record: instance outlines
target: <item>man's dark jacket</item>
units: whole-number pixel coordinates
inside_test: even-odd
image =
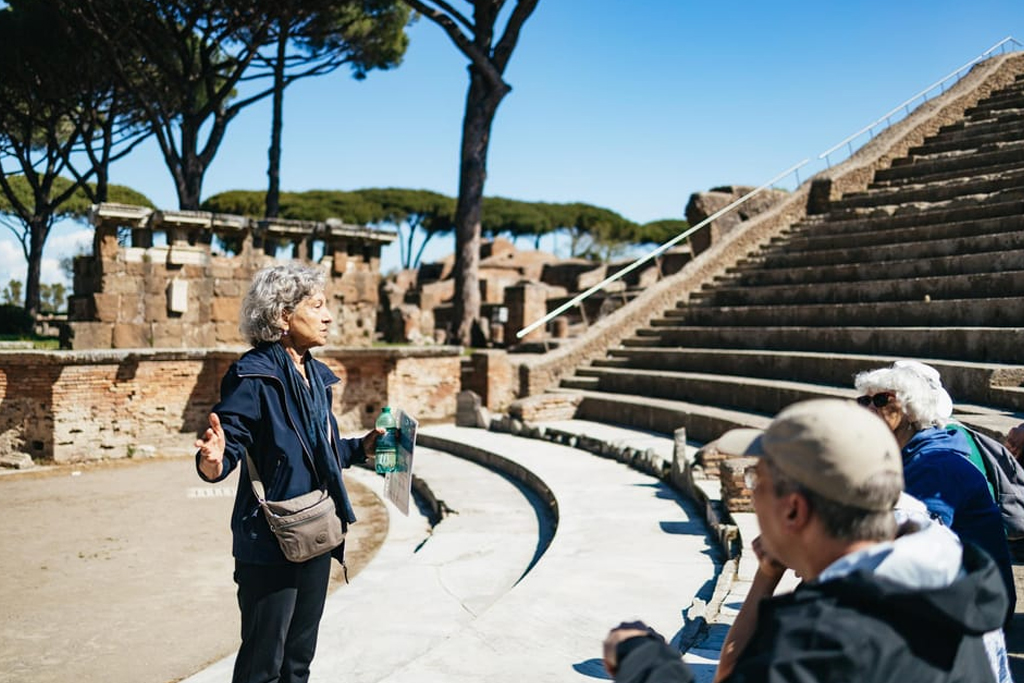
[[[963,560],[966,575],[943,589],[913,590],[863,571],[822,583],[801,584],[793,593],[762,600],[755,635],[740,656],[728,683],[760,681],[771,683],[897,683],[992,682],[993,675],[981,635],[1001,627],[1008,602],[997,567],[985,553],[972,546],[965,546]],[[619,664],[617,683],[676,683],[692,680],[686,666],[669,647],[653,645],[634,649]]]
[[[247,450],[255,463],[269,500],[283,500],[304,494],[320,487],[320,479],[316,473],[309,439],[299,420],[300,410],[285,390],[286,378],[276,366],[267,343],[249,351],[233,364],[222,380],[220,402],[212,409],[219,417],[225,433],[226,443],[223,473],[215,480],[209,480],[199,471],[200,477],[208,481],[222,481],[241,463],[234,508],[231,520],[234,558],[242,562],[258,564],[282,564],[287,562],[259,506],[251,487],[245,455]],[[332,446],[331,455],[338,458],[340,469],[367,460],[359,438],[340,439],[335,417],[329,413]],[[340,380],[322,363],[307,355],[307,371],[318,372],[328,393],[328,404],[332,404],[332,387]],[[343,483],[344,509],[338,511],[344,526],[356,520]],[[199,454],[195,462],[198,470]]]

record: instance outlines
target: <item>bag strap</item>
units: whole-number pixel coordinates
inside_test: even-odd
[[[266,494],[264,486],[251,456],[247,450],[246,456],[248,467],[248,471],[253,492],[261,506],[266,504]],[[322,481],[319,485],[319,490],[327,490]]]
[[[247,450],[246,457],[251,485],[254,493],[261,506],[266,503],[265,492],[264,486],[251,456]]]

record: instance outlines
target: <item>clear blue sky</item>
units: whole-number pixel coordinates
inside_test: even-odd
[[[513,89],[500,106],[492,134],[485,194],[557,202],[581,201],[610,208],[637,222],[681,216],[690,194],[723,184],[761,184],[802,159],[816,155],[1011,35],[1024,43],[1024,0],[926,0],[767,3],[743,0],[727,4],[681,0],[542,0],[525,26],[505,77]],[[411,44],[401,67],[355,82],[345,71],[295,84],[286,95],[282,180],[284,190],[351,189],[388,186],[429,189],[456,195],[459,136],[467,82],[466,61],[437,26],[423,19],[410,30]],[[265,189],[270,106],[257,104],[236,118],[205,180],[204,197],[230,189]],[[139,189],[161,207],[177,208],[172,182],[155,145],[147,144],[113,168],[112,181]],[[43,282],[61,277],[56,261],[89,240],[89,231],[78,223],[60,225],[50,238]],[[24,276],[24,262],[12,236],[0,233],[0,284]],[[397,245],[384,252],[384,269],[398,263]],[[452,252],[452,242],[444,241],[427,258]],[[801,179],[823,167],[808,166]]]

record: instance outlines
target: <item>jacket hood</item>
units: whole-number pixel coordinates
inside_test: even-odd
[[[886,616],[886,620],[919,629],[925,623],[932,632],[946,632],[952,639],[963,633],[979,635],[1002,627],[1008,603],[998,568],[986,554],[972,546],[963,546],[950,530],[921,516],[910,521],[918,529],[889,543],[882,543],[842,558],[825,570],[815,582],[819,589],[844,602],[855,604],[862,610]]]
[[[970,446],[964,433],[954,428],[932,427],[917,432],[902,449],[903,458],[905,462],[922,453],[935,450],[955,452],[965,457],[969,458],[971,454]]]

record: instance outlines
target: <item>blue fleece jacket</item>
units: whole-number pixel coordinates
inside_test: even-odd
[[[902,450],[906,492],[922,501],[933,517],[952,529],[965,542],[973,543],[987,552],[999,568],[1012,602],[1015,595],[1010,556],[1000,512],[989,492],[987,480],[970,461],[970,446],[963,433],[955,429],[935,427],[922,430],[915,434]]]

